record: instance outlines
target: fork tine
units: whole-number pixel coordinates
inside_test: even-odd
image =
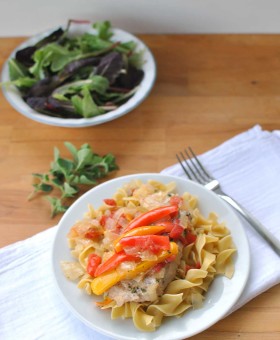
[[[186,175],[191,180],[197,181],[199,183],[205,185],[210,181],[214,180],[213,179],[209,174],[201,163],[198,159],[191,147],[189,145],[188,149],[184,149],[184,155],[181,151],[179,154],[176,154],[177,159]]]
[[[196,169],[195,163],[191,165],[190,163],[193,163],[186,149],[185,152],[186,156],[185,157],[181,151],[178,156],[178,154],[176,154],[177,159],[179,162],[183,170],[189,179],[197,182],[203,184],[205,183],[205,179],[203,178],[199,172],[199,169]],[[193,169],[194,167],[195,169],[195,170]]]
[[[192,178],[187,170],[187,169],[183,163],[184,160],[186,164],[186,161],[182,153],[183,152],[180,152],[180,156],[177,154],[176,153],[176,157],[182,168],[185,173],[190,180],[192,180]],[[181,155],[181,159],[180,157]]]
[[[194,167],[198,170],[201,174],[201,171],[202,171],[206,177],[205,179],[208,180],[213,180],[213,177],[209,174],[205,168],[199,160],[194,152],[191,147],[188,147],[193,159],[195,159],[195,160],[199,166],[199,168],[202,170],[200,171],[199,170],[197,166]]]
[[[203,177],[201,181],[201,176],[199,170],[196,166],[188,152],[186,148],[184,151],[189,161],[188,163],[185,157],[184,158],[185,164],[186,164],[189,170],[190,171],[197,182],[201,183],[203,179]]]

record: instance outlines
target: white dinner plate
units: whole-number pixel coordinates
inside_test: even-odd
[[[142,68],[144,72],[144,76],[135,94],[125,103],[113,111],[97,116],[89,118],[71,119],[53,117],[45,115],[34,110],[26,104],[17,88],[14,86],[3,86],[3,93],[10,104],[20,113],[29,118],[38,122],[50,125],[65,127],[86,127],[101,124],[118,118],[128,113],[138,106],[149,94],[154,84],[156,77],[156,64],[153,56],[150,50],[140,39],[128,32],[117,28],[112,28],[114,34],[111,39],[114,41],[120,41],[124,42],[133,41],[137,42],[137,51],[143,51],[144,64]],[[3,66],[2,75],[2,82],[9,82],[9,74],[8,61],[10,58],[15,56],[16,51],[26,47],[31,46],[57,29],[56,27],[52,29],[32,37],[21,44],[13,51]],[[93,33],[97,32],[91,27],[91,24],[80,24],[71,26],[71,35],[79,35],[84,32]]]
[[[183,178],[167,175],[146,173],[130,175],[114,179],[97,186],[86,193],[75,202],[64,215],[59,224],[52,251],[52,261],[54,277],[59,294],[69,308],[81,321],[98,332],[117,339],[148,339],[169,340],[182,339],[192,336],[205,330],[224,317],[236,303],[244,288],[249,274],[250,259],[248,242],[242,224],[231,208],[214,193],[195,183]],[[92,204],[97,209],[102,203],[103,199],[112,197],[116,190],[133,179],[139,179],[145,182],[150,179],[156,180],[166,183],[176,181],[178,194],[188,192],[198,197],[200,210],[205,217],[211,212],[216,212],[220,222],[224,221],[231,232],[237,251],[234,257],[235,271],[231,280],[221,275],[215,278],[206,295],[203,305],[200,309],[187,311],[181,318],[172,317],[164,319],[163,323],[156,331],[151,333],[139,331],[135,328],[131,319],[123,319],[111,320],[109,310],[101,310],[92,302],[99,300],[92,296],[88,296],[83,290],[77,288],[76,283],[66,279],[60,268],[60,261],[73,261],[67,243],[67,234],[71,227],[77,220],[82,219],[87,210],[88,204]]]

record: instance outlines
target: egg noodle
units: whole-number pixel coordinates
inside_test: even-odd
[[[77,222],[69,231],[68,240],[72,255],[75,259],[71,262],[61,261],[62,269],[66,277],[74,281],[78,281],[78,287],[90,295],[97,295],[103,297],[96,308],[111,309],[111,318],[133,318],[134,326],[143,331],[154,331],[162,322],[164,317],[174,316],[179,317],[188,310],[201,307],[206,293],[215,276],[223,275],[230,279],[234,273],[233,255],[236,251],[230,232],[224,223],[219,221],[215,213],[211,213],[205,218],[198,209],[198,199],[187,192],[180,196],[176,193],[176,183],[165,184],[152,180],[145,183],[137,179],[126,184],[116,192],[112,198],[104,199],[104,203],[97,209],[90,205],[88,211],[82,220]],[[159,213],[163,207],[177,207],[177,211],[164,216],[157,216],[157,220],[152,221],[149,212]],[[113,264],[112,259],[120,258],[121,253],[124,261],[119,260]],[[158,244],[158,239],[163,244]]]

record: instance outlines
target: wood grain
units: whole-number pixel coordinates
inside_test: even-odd
[[[116,155],[120,169],[114,176],[145,172],[157,172],[176,162],[175,153],[190,144],[198,153],[205,152],[237,134],[259,124],[266,130],[280,129],[280,35],[141,35],[140,37],[151,49],[157,61],[158,78],[150,96],[134,111],[114,121],[94,127],[73,129],[48,126],[29,120],[15,111],[1,93],[0,98],[1,117],[0,132],[0,172],[1,184],[0,209],[1,247],[31,236],[56,224],[60,217],[50,219],[49,205],[41,198],[28,202],[27,197],[31,191],[31,173],[48,171],[55,145],[68,155],[62,144],[67,140],[79,146],[83,143],[89,143],[97,153],[104,154],[110,151]],[[278,285],[259,296],[237,311],[193,339],[245,339],[280,339],[280,286]],[[1,68],[12,51],[24,38],[0,38],[0,64]]]

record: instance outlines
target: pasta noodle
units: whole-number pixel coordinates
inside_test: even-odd
[[[164,184],[153,180],[143,183],[138,180],[126,184],[116,192],[113,198],[104,199],[104,203],[97,209],[90,205],[84,219],[76,223],[70,230],[68,236],[69,247],[74,258],[73,262],[62,262],[61,266],[67,278],[78,281],[77,286],[90,295],[102,295],[104,300],[96,304],[102,309],[111,309],[111,319],[132,318],[135,326],[142,331],[154,331],[162,322],[165,317],[179,317],[188,310],[201,307],[209,286],[218,274],[231,278],[234,273],[233,255],[236,251],[230,232],[224,223],[219,221],[215,212],[206,217],[202,215],[198,207],[198,199],[187,192],[180,196],[176,193],[175,183]],[[157,219],[151,220],[152,215],[157,215]],[[167,215],[159,216],[162,211]]]

